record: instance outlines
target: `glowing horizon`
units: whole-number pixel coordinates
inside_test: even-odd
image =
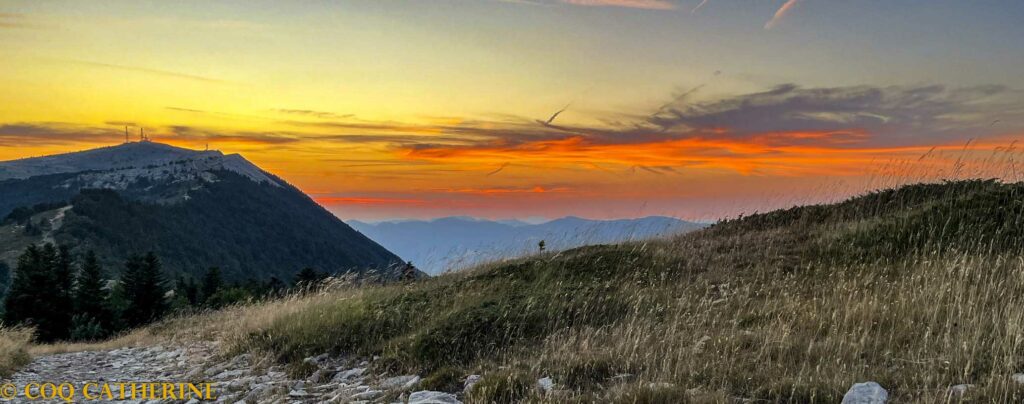
[[[932,10],[894,3],[865,7],[808,0],[759,2],[643,0],[532,1],[438,0],[431,2],[349,2],[284,5],[272,2],[187,2],[171,5],[122,1],[91,3],[13,1],[0,9],[0,161],[117,144],[126,126],[134,134],[143,126],[153,140],[186,147],[238,153],[303,190],[344,219],[427,218],[460,215],[494,218],[579,216],[609,218],[663,215],[705,220],[855,194],[879,185],[970,174],[1014,177],[1016,168],[995,167],[990,153],[1002,153],[1001,162],[1011,164],[1017,153],[1013,143],[1024,130],[1024,78],[1015,72],[1024,62],[1024,44],[999,38],[1024,37],[1024,6],[1008,1],[985,5],[945,4]],[[964,171],[964,155],[980,162]],[[935,53],[960,55],[934,63]]]

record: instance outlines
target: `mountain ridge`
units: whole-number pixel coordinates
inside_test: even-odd
[[[537,244],[543,239],[546,250],[559,250],[591,244],[605,244],[679,234],[705,227],[703,223],[689,222],[665,216],[652,216],[629,219],[595,220],[569,216],[538,223],[505,220],[497,221],[461,216],[453,216],[426,220],[407,220],[372,222],[348,220],[350,226],[405,258],[429,274],[436,274],[468,267],[485,262],[513,258],[536,252],[539,248]]]
[[[11,267],[22,246],[48,241],[74,246],[76,254],[94,249],[105,265],[117,271],[127,256],[153,250],[161,256],[170,274],[196,277],[209,267],[221,267],[226,277],[233,280],[279,278],[288,279],[305,266],[327,272],[376,271],[391,277],[402,259],[354,230],[286,181],[259,168],[238,154],[192,150],[151,142],[137,142],[79,152],[2,162],[0,166],[0,218],[6,218],[0,227],[0,258]]]

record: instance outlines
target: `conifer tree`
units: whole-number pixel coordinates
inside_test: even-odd
[[[122,280],[125,296],[128,302],[124,315],[126,326],[135,327],[147,324],[162,317],[167,308],[165,298],[166,288],[159,260],[152,251],[143,256],[137,256],[130,258],[126,264]]]
[[[271,277],[266,283],[264,287],[265,292],[264,293],[265,296],[274,297],[278,297],[282,296],[287,288],[287,285],[277,277]]]
[[[73,267],[74,263],[70,250],[67,246],[60,246],[53,262],[52,270],[53,282],[50,287],[53,310],[51,314],[55,338],[66,339],[70,334],[72,326],[72,316],[74,312],[74,290],[75,276]]]
[[[59,310],[70,312],[70,308],[57,308],[53,296],[56,279],[54,272],[58,257],[57,249],[51,244],[46,244],[41,248],[33,245],[28,247],[19,258],[14,278],[9,292],[5,300],[5,322],[12,325],[18,324],[33,325],[36,329],[36,338],[42,341],[51,341],[66,335],[67,328],[60,329],[56,319],[61,316],[55,313]]]
[[[9,266],[4,262],[0,261],[0,294],[6,296],[8,291],[10,287],[9,283],[12,277]]]
[[[9,292],[5,298],[5,322],[12,325],[25,323],[38,316],[36,302],[36,296],[32,294],[33,289],[32,284],[40,281],[40,269],[41,251],[36,245],[30,245],[18,258],[15,271]]]
[[[94,252],[90,251],[86,255],[83,262],[74,296],[76,313],[84,318],[80,321],[88,322],[92,320],[101,324],[109,319],[109,312],[106,306],[108,294],[104,288],[103,271]]]
[[[212,297],[222,288],[223,284],[219,268],[215,267],[210,267],[203,278],[201,287],[202,299],[204,303],[209,303]]]
[[[195,282],[191,278],[187,279],[184,277],[179,275],[174,289],[176,298],[180,298],[185,303],[190,306],[196,305],[200,302],[199,291]]]
[[[295,285],[301,288],[314,286],[325,279],[326,275],[321,273],[310,267],[306,267],[296,274],[295,279]]]

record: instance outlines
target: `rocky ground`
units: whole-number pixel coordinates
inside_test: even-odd
[[[136,381],[212,383],[217,402],[236,403],[378,403],[445,404],[460,403],[459,397],[447,393],[417,390],[421,377],[414,375],[374,375],[367,371],[368,363],[325,355],[308,358],[304,361],[313,373],[306,379],[290,378],[282,367],[261,362],[246,354],[229,358],[217,357],[217,344],[207,343],[180,347],[160,346],[68,353],[38,357],[33,362],[4,382],[14,384],[18,390],[18,397],[7,402],[46,402],[24,398],[24,386],[30,383],[49,382],[69,382],[76,386],[77,392],[74,402],[112,402],[108,401],[85,401],[80,391],[87,382],[112,383]],[[165,402],[186,402],[182,400],[126,400],[113,402],[156,403]],[[59,399],[50,402],[66,402]]]
[[[134,403],[158,403],[171,402],[195,404],[201,400],[85,400],[81,392],[86,383],[107,383],[115,386],[120,382],[211,383],[216,402],[231,403],[380,403],[447,404],[461,403],[462,393],[454,394],[418,389],[421,379],[418,375],[377,375],[369,372],[369,362],[324,355],[306,358],[304,364],[311,375],[303,379],[290,378],[283,367],[245,354],[224,358],[216,343],[207,342],[181,346],[158,346],[66,353],[38,357],[23,369],[2,382],[17,387],[17,398],[2,394],[0,402],[24,403],[109,402]],[[75,386],[77,394],[68,400],[58,398],[54,400],[26,399],[24,389],[27,384],[40,382],[69,383]],[[888,392],[876,382],[854,384],[844,398],[842,403],[859,404],[875,404],[888,402]],[[552,379],[546,377],[538,380],[537,388],[549,394],[560,393]],[[949,398],[955,398],[964,394],[972,385],[958,385],[950,387]],[[468,390],[481,376],[471,375],[464,382],[464,392]],[[1014,380],[1024,384],[1024,374],[1015,374]],[[738,404],[752,401],[734,398]],[[30,394],[39,395],[38,391],[31,389]]]

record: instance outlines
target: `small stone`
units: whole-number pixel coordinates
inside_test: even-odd
[[[842,404],[885,404],[888,400],[888,392],[877,383],[871,381],[867,382],[854,384],[843,397]]]
[[[197,399],[193,398],[186,402],[186,404],[199,404],[200,401]]]
[[[975,387],[973,384],[960,384],[954,385],[949,387],[948,392],[948,396],[953,397],[960,397],[964,395],[968,389]]]
[[[222,363],[222,364],[217,365],[209,368],[203,372],[208,376],[212,376],[220,373],[224,371],[228,368],[227,364]]]
[[[482,376],[480,375],[469,375],[464,382],[464,392],[469,392],[475,384],[481,380]]]
[[[383,394],[383,392],[378,390],[369,390],[356,394],[350,397],[356,400],[371,400]]]
[[[537,383],[538,387],[545,393],[550,392],[554,388],[554,384],[553,380],[549,377],[545,377],[538,380]]]
[[[214,376],[214,379],[219,379],[219,380],[236,378],[245,374],[247,372],[244,370],[238,369],[236,370],[224,371]]]
[[[413,387],[420,381],[420,377],[413,375],[407,375],[405,376],[399,376],[388,378],[380,382],[379,386],[383,389],[395,389],[400,388],[404,389]]]
[[[288,393],[289,398],[290,397],[297,397],[295,398],[305,397],[309,395],[305,390],[293,390]]]
[[[1016,373],[1012,375],[1012,380],[1016,383],[1020,384],[1024,384],[1024,373]]]
[[[462,404],[455,395],[443,392],[433,391],[418,391],[411,394],[408,399],[408,404]]]
[[[337,373],[332,380],[336,382],[340,382],[347,381],[351,379],[359,377],[365,372],[365,368],[355,368],[351,369]]]

